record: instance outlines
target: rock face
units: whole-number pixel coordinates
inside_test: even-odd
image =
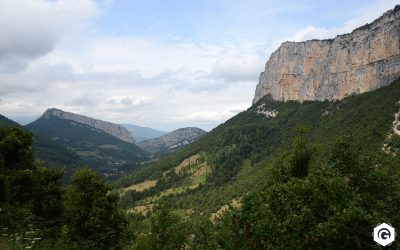
[[[339,35],[335,39],[325,40],[311,40],[303,42],[284,42],[270,57],[266,64],[265,71],[261,73],[253,101],[253,104],[269,93],[273,99],[282,101],[291,100],[337,100],[353,94],[358,94],[376,89],[389,84],[400,76],[400,5],[389,11],[373,22],[357,29],[349,34]]]
[[[126,142],[135,143],[132,134],[126,128],[116,124],[83,116],[53,108],[54,109],[49,109],[43,114],[41,118],[47,119],[52,116],[54,116],[62,119],[69,120],[88,125],[97,129],[99,129],[106,133]]]
[[[193,127],[184,128],[178,129],[172,132],[157,138],[143,141],[138,143],[138,146],[150,153],[154,156],[160,156],[167,153],[171,152],[180,147],[188,144],[196,140],[207,133],[203,130]]]

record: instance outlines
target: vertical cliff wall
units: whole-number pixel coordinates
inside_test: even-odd
[[[291,100],[330,100],[341,99],[349,95],[367,92],[389,84],[400,76],[400,6],[396,6],[393,10],[387,12],[372,23],[359,28],[349,34],[339,35],[335,39],[323,40],[313,40],[302,42],[284,42],[270,57],[266,64],[265,71],[261,73],[253,101],[254,103],[267,94],[271,94],[273,99],[282,101]]]

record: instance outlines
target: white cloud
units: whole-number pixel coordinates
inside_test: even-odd
[[[107,99],[108,104],[109,103],[115,105],[125,106],[130,107],[144,105],[149,104],[152,98],[145,96],[134,97],[132,96],[113,96]]]
[[[196,122],[200,121],[205,122],[222,122],[245,110],[248,106],[247,105],[243,105],[239,106],[235,105],[236,106],[229,107],[222,110],[205,110],[192,113],[176,118],[176,120],[181,121],[192,122]]]
[[[23,69],[31,60],[44,55],[50,52],[63,35],[69,31],[77,31],[80,27],[83,21],[91,18],[98,13],[98,9],[95,3],[89,0],[69,0],[55,1],[33,0],[28,1],[22,0],[15,0],[9,1],[1,0],[0,5],[0,72],[14,72]]]
[[[213,64],[212,75],[218,78],[224,79],[229,82],[244,81],[257,81],[259,73],[263,70],[263,66],[265,63],[264,59],[257,55],[245,55],[243,56],[230,56],[224,57],[218,60]]]
[[[342,26],[329,28],[323,27],[319,27],[314,25],[310,25],[291,36],[286,39],[280,40],[277,42],[280,43],[286,41],[296,41],[296,42],[314,39],[330,39],[342,34],[349,33],[355,29],[366,24],[371,22],[380,17],[384,12],[393,8],[395,3],[391,1],[383,0],[377,0],[372,5],[362,8],[361,6],[360,9],[362,9],[361,15],[356,18],[346,21]],[[398,0],[394,2],[399,2]]]

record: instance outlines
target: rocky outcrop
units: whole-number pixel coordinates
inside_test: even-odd
[[[143,141],[138,143],[138,146],[150,153],[154,156],[159,156],[175,150],[180,147],[188,144],[196,140],[207,133],[203,130],[193,127],[184,128],[178,129],[172,132],[160,137],[153,139]]]
[[[311,40],[303,42],[284,42],[270,57],[266,64],[265,71],[261,73],[253,101],[253,104],[269,93],[273,99],[282,101],[291,100],[337,100],[353,94],[358,94],[376,89],[389,84],[400,76],[400,6],[396,6],[393,10],[389,11],[373,22],[357,29],[349,34],[339,35],[335,39],[325,40]]]
[[[79,123],[85,124],[100,130],[119,139],[127,142],[134,143],[134,140],[131,132],[124,127],[119,125],[104,121],[95,119],[80,115],[68,112],[65,112],[61,110],[52,108],[45,111],[41,118],[47,119],[51,117],[57,117],[66,120],[70,120]]]

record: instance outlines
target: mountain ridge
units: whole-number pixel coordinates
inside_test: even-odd
[[[54,108],[51,108],[46,110],[40,118],[44,119],[48,119],[49,117],[54,116],[61,118],[61,119],[70,120],[84,124],[86,124],[97,129],[99,129],[106,133],[119,139],[130,143],[134,143],[134,139],[132,134],[129,130],[124,127],[120,125],[105,121],[73,113]]]
[[[57,115],[53,115],[54,110],[50,110],[35,121],[24,127],[34,133],[34,145],[40,160],[52,162],[51,161],[49,152],[53,149],[53,145],[47,142],[53,142],[58,144],[77,155],[81,160],[79,166],[85,165],[107,176],[113,176],[122,174],[125,169],[131,169],[141,162],[148,159],[147,154],[135,144],[124,140],[105,132],[101,129],[89,125],[85,123],[81,123],[75,120],[61,118]],[[65,159],[65,165],[70,169],[76,165],[71,166]]]

